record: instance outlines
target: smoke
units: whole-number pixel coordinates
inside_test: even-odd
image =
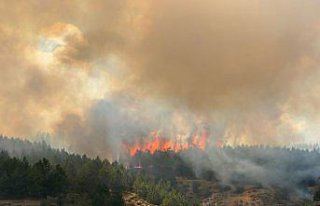
[[[221,182],[225,184],[232,185],[233,189],[242,188],[249,185],[259,187],[270,188],[282,190],[287,198],[292,198],[299,197],[310,198],[310,192],[307,187],[314,186],[318,179],[320,169],[317,163],[319,156],[319,151],[305,151],[297,149],[293,149],[276,147],[239,147],[233,148],[229,147],[221,148],[212,148],[208,149],[204,152],[195,150],[193,151],[185,151],[180,154],[187,163],[192,165],[194,170],[199,177],[203,171],[213,170],[216,174],[216,178]]]
[[[138,58],[140,75],[139,82],[161,91],[164,96],[183,99],[189,106],[197,108],[202,107],[207,108],[252,110],[252,108],[260,108],[267,104],[271,104],[281,99],[297,76],[301,58],[310,55],[310,46],[317,36],[312,37],[312,30],[319,18],[314,13],[319,6],[317,2],[302,4],[297,1],[276,2],[246,1],[203,1],[199,2],[191,1],[163,1],[152,4],[149,18],[152,22],[141,43],[137,46],[138,53],[133,57]]]
[[[88,2],[73,0],[61,3],[48,0],[39,3],[35,1],[14,1],[0,3],[0,60],[1,66],[0,83],[0,131],[9,136],[34,136],[39,132],[50,132],[54,144],[93,155],[111,156],[121,148],[122,142],[142,141],[153,131],[160,131],[167,134],[187,134],[199,128],[209,128],[212,141],[222,139],[230,145],[247,144],[274,144],[305,143],[318,141],[320,119],[317,115],[320,100],[317,94],[319,75],[318,69],[319,57],[319,1],[302,2],[297,0],[272,1],[220,1],[170,0],[158,1],[96,0]]]
[[[7,135],[32,136],[41,131],[54,133],[54,125],[68,117],[68,113],[75,113],[80,116],[88,110],[93,102],[103,97],[108,89],[107,84],[112,84],[106,68],[112,60],[112,55],[124,40],[121,36],[121,29],[117,29],[125,21],[121,17],[125,11],[126,6],[124,1],[96,1],[91,4],[75,1],[66,2],[61,4],[53,1],[45,1],[40,4],[36,1],[25,2],[21,1],[7,2],[0,3],[1,16],[0,27],[1,32],[0,41],[2,45],[0,53],[1,71],[0,79],[2,84],[0,89],[1,105],[1,131]],[[102,16],[107,19],[101,21]]]
[[[125,146],[129,146],[138,143],[142,143],[146,140],[151,137],[151,132],[158,132],[167,137],[171,137],[172,134],[187,135],[194,131],[197,127],[202,130],[202,124],[193,121],[197,119],[190,111],[181,108],[177,111],[171,106],[163,103],[159,107],[159,100],[152,99],[146,100],[142,100],[120,92],[96,102],[82,117],[76,114],[69,114],[55,127],[56,135],[58,139],[51,142],[56,145],[70,145],[70,151],[84,152],[91,155],[98,155],[113,158],[120,154],[127,154],[128,150],[120,151]]]

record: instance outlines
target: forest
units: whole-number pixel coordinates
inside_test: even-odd
[[[90,158],[84,155],[71,154],[63,150],[58,150],[52,148],[44,142],[38,143],[33,143],[18,139],[4,137],[0,137],[0,149],[2,150],[0,154],[0,199],[7,199],[32,198],[43,199],[50,197],[57,197],[59,204],[63,206],[65,202],[74,202],[74,205],[91,205],[95,206],[112,205],[124,205],[122,194],[126,191],[132,191],[137,193],[152,203],[160,204],[165,206],[182,205],[190,205],[185,197],[171,186],[169,182],[163,181],[156,182],[142,174],[137,174],[125,169],[123,165],[117,162],[110,162],[106,159],[102,160],[98,157],[94,158]]]
[[[34,198],[43,199],[50,197],[56,197],[60,205],[72,202],[76,205],[125,205],[122,196],[124,192],[133,192],[152,204],[168,206],[183,205],[200,205],[201,199],[211,194],[197,195],[191,198],[187,196],[185,191],[181,187],[181,181],[193,180],[191,190],[200,193],[197,185],[199,181],[211,182],[219,186],[221,190],[243,191],[247,185],[252,185],[257,188],[271,188],[278,191],[282,199],[288,199],[292,196],[307,197],[316,200],[320,200],[319,167],[320,153],[316,147],[310,150],[304,149],[258,146],[247,146],[216,148],[208,148],[204,151],[194,148],[177,152],[171,151],[139,152],[132,156],[122,155],[118,161],[111,162],[107,159],[93,158],[82,155],[70,153],[64,150],[52,148],[44,142],[33,142],[0,136],[0,199]]]
[[[197,148],[193,148],[179,152],[167,151],[156,151],[155,153],[145,152],[139,152],[128,159],[128,167],[137,170],[137,165],[141,171],[149,176],[153,177],[156,181],[165,180],[176,186],[177,185],[177,177],[187,180],[201,180],[215,183],[220,191],[226,189],[234,193],[242,193],[248,186],[256,188],[266,188],[276,192],[279,199],[286,200],[292,200],[293,198],[308,199],[314,199],[318,200],[320,196],[318,185],[319,185],[320,167],[319,165],[320,157],[319,147],[315,145],[310,149],[300,149],[293,147],[247,146],[243,145],[236,147],[226,146],[222,148],[208,148],[204,151]],[[211,194],[201,195],[204,197]],[[180,192],[185,193],[183,189]]]

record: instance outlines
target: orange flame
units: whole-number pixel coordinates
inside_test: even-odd
[[[174,136],[170,138],[165,137],[161,136],[160,132],[153,132],[150,134],[150,138],[145,141],[142,143],[137,143],[129,145],[127,144],[124,145],[130,155],[133,156],[139,151],[144,152],[149,152],[153,154],[157,151],[166,151],[171,150],[177,152],[191,148],[197,148],[203,150],[205,149],[208,142],[208,135],[206,130],[205,130],[200,133],[195,134],[190,137],[179,135]]]

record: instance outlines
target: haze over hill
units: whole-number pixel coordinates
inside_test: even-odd
[[[52,144],[68,148],[73,151],[110,157],[122,147],[123,142],[131,144],[145,141],[152,132],[158,132],[167,137],[180,136],[185,141],[191,135],[205,129],[210,131],[208,138],[213,142],[222,141],[232,145],[247,144],[284,144],[318,142],[319,132],[319,83],[319,54],[320,2],[315,0],[304,2],[296,0],[273,1],[189,0],[139,1],[114,0],[86,2],[74,0],[63,3],[51,0],[40,2],[32,0],[0,2],[0,61],[1,65],[0,110],[0,132],[10,136],[32,137],[41,132],[50,132]]]
[[[319,167],[320,83],[320,1],[314,0],[235,0],[94,0],[90,1],[74,0],[63,1],[49,0],[18,0],[0,2],[0,135],[0,179],[0,198],[23,198],[34,197],[46,200],[50,194],[66,202],[77,199],[72,194],[83,196],[78,201],[85,205],[104,205],[114,201],[124,205],[122,195],[127,194],[128,201],[143,198],[154,204],[170,205],[199,205],[201,201],[217,204],[221,199],[228,197],[226,201],[238,201],[242,198],[271,197],[263,204],[292,202],[296,205],[314,200],[320,200]],[[4,136],[19,138],[11,139]]]
[[[69,180],[58,183],[63,190],[59,190],[64,200],[68,202],[69,198],[77,200],[79,204],[88,205],[87,201],[91,198],[95,199],[95,187],[100,186],[116,189],[118,183],[125,185],[123,189],[125,199],[131,199],[125,194],[134,192],[154,204],[162,201],[163,195],[159,190],[168,189],[167,181],[172,189],[178,190],[185,200],[191,204],[183,204],[191,206],[193,201],[202,202],[232,202],[229,205],[237,201],[255,202],[259,205],[274,205],[278,203],[286,205],[302,205],[302,202],[307,202],[315,196],[314,190],[319,183],[319,163],[320,155],[319,148],[310,151],[292,148],[250,146],[216,148],[214,147],[208,148],[204,151],[199,148],[188,148],[178,152],[170,151],[138,152],[132,156],[122,156],[119,160],[124,166],[115,162],[110,165],[109,160],[102,160],[98,157],[91,159],[85,155],[77,154],[71,154],[63,150],[58,150],[51,147],[44,142],[40,143],[0,136],[0,177],[0,197],[45,197],[24,183],[31,179],[24,179],[26,175],[35,175],[26,171],[22,174],[19,168],[20,163],[26,166],[41,164],[44,158],[54,167],[58,164],[62,167]],[[117,181],[113,183],[108,179],[119,173],[112,173],[109,169],[120,166],[122,176],[117,176]],[[82,199],[70,194],[70,192],[89,194]],[[54,191],[51,195],[58,195]],[[9,155],[12,160],[7,160]],[[31,181],[33,185],[37,181]]]

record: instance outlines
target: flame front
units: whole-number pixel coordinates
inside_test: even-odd
[[[150,137],[143,142],[144,143],[124,144],[124,145],[130,155],[133,156],[139,151],[144,152],[149,152],[153,154],[156,151],[166,151],[171,150],[177,152],[187,149],[192,148],[197,148],[203,150],[205,149],[207,144],[208,144],[208,137],[207,132],[208,131],[204,130],[202,132],[194,134],[195,135],[173,135],[171,138],[163,136],[160,132],[151,132]]]

